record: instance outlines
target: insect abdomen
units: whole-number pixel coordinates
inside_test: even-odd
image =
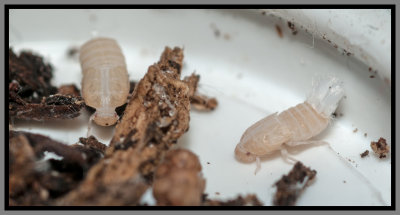
[[[100,108],[114,108],[123,105],[126,101],[129,91],[129,80],[124,57],[120,48],[115,40],[107,38],[96,38],[85,43],[80,50],[80,61],[83,72],[82,87],[82,95],[86,104],[97,109]]]
[[[306,102],[304,102],[288,109],[279,114],[279,118],[281,122],[285,124],[286,128],[291,132],[291,141],[303,141],[308,139],[318,134],[327,127],[329,122],[329,118],[326,118],[322,115],[317,112],[311,105]]]
[[[291,139],[291,133],[287,129],[285,125],[281,122],[277,113],[274,113],[262,119],[254,124],[246,130],[241,139],[239,143],[240,147],[251,153],[255,155],[264,155],[277,150],[280,149],[281,144]]]

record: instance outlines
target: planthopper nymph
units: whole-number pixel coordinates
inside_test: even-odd
[[[344,96],[343,84],[340,80],[334,77],[322,77],[324,78],[313,79],[312,90],[306,101],[288,109],[280,113],[274,113],[262,119],[251,126],[245,131],[235,149],[235,156],[237,160],[247,163],[257,161],[256,173],[260,167],[260,162],[259,158],[281,149],[282,155],[286,155],[286,150],[283,145],[292,146],[303,144],[307,144],[309,139],[326,129],[331,119],[331,115],[336,109],[340,100]]]
[[[96,112],[89,118],[97,124],[103,126],[110,126],[116,123],[118,119],[118,116],[115,111],[115,108],[122,105],[126,102],[129,92],[129,79],[125,59],[120,47],[114,39],[100,37],[90,40],[81,46],[79,58],[83,74],[82,85],[82,95],[87,105],[96,109]]]

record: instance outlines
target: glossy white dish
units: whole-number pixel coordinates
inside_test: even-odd
[[[370,148],[370,142],[383,137],[391,144],[391,110],[390,87],[377,77],[370,79],[369,67],[351,56],[344,55],[325,41],[314,38],[300,28],[296,36],[292,34],[285,20],[263,15],[260,11],[244,10],[11,10],[10,15],[10,46],[16,50],[29,49],[44,56],[55,68],[53,82],[56,86],[73,83],[80,87],[81,75],[79,62],[67,57],[66,52],[72,46],[78,46],[90,38],[94,31],[99,35],[116,38],[125,54],[130,80],[139,80],[147,70],[148,66],[156,62],[165,46],[183,46],[185,54],[183,76],[189,75],[194,71],[201,75],[199,92],[218,98],[219,105],[216,110],[207,113],[191,111],[190,130],[178,141],[178,147],[188,148],[198,155],[202,165],[208,197],[225,200],[254,192],[265,205],[271,205],[274,192],[272,185],[291,169],[292,165],[285,163],[278,152],[262,162],[260,172],[254,176],[255,164],[244,164],[236,161],[233,152],[244,130],[255,122],[269,114],[286,109],[304,101],[311,88],[312,77],[316,74],[333,74],[344,81],[345,97],[339,105],[338,112],[343,114],[332,121],[331,125],[314,139],[327,141],[333,150],[326,145],[298,147],[289,151],[296,158],[317,171],[316,181],[298,198],[297,205],[391,205],[391,158],[382,160],[372,154],[362,159],[359,154]],[[15,121],[15,128],[47,135],[66,144],[73,144],[81,137],[86,135],[89,115],[84,111],[80,117],[70,120],[45,122]],[[94,126],[94,135],[105,144],[112,138],[113,129]],[[144,196],[143,201],[154,205],[150,190]],[[282,29],[283,38],[278,36],[275,25]]]

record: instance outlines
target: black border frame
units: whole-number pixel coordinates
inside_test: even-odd
[[[391,51],[391,127],[392,143],[396,143],[395,134],[395,122],[396,112],[395,91],[396,87],[394,82],[396,73],[396,54],[395,50],[396,44],[396,4],[371,4],[363,5],[351,4],[347,5],[339,4],[310,5],[306,4],[287,5],[273,4],[251,4],[253,5],[243,4],[226,5],[218,4],[213,5],[207,4],[163,4],[159,5],[147,4],[113,4],[115,5],[103,4],[94,5],[86,4],[50,4],[44,5],[26,4],[22,5],[12,4],[5,4],[4,7],[5,36],[4,47],[9,47],[9,10],[12,9],[258,9],[265,8],[276,9],[280,8],[291,9],[296,9],[300,8],[305,9],[391,9],[391,40],[392,42]],[[391,206],[254,206],[250,207],[236,206],[134,206],[9,206],[8,198],[9,192],[9,178],[5,176],[4,209],[7,211],[44,210],[56,211],[61,210],[77,211],[82,210],[104,211],[115,210],[146,210],[150,211],[155,210],[201,210],[205,211],[218,210],[227,210],[225,211],[242,210],[262,211],[269,210],[285,210],[289,211],[298,210],[313,210],[326,211],[330,210],[339,211],[345,210],[358,211],[396,211],[396,197],[395,193],[396,187],[396,176],[395,174],[396,160],[395,152],[396,144],[392,144],[391,155],[392,162],[391,171]],[[9,147],[7,143],[9,126],[5,121],[5,134],[4,145],[5,149],[4,166],[5,173],[9,173],[8,156]],[[5,71],[9,70],[8,58],[9,56],[8,49],[4,48],[5,56]],[[5,88],[4,99],[10,91],[5,83]],[[8,113],[7,109],[8,103],[7,99],[4,115],[8,117]],[[4,72],[4,80],[8,80],[8,75]]]

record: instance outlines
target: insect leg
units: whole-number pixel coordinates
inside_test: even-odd
[[[284,161],[290,164],[295,164],[298,160],[290,156],[288,152],[285,147],[282,147],[280,151],[281,151],[282,159],[283,157]]]
[[[256,160],[256,168],[254,173],[255,175],[260,171],[261,167],[261,164],[260,159],[257,155]]]
[[[285,143],[285,145],[292,147],[294,146],[303,145],[311,144],[320,145],[327,144],[327,142],[319,140],[309,140],[305,141],[296,141],[290,142],[290,141]]]
[[[94,113],[90,116],[88,125],[87,138],[91,136],[92,123],[94,119],[96,112]]]

